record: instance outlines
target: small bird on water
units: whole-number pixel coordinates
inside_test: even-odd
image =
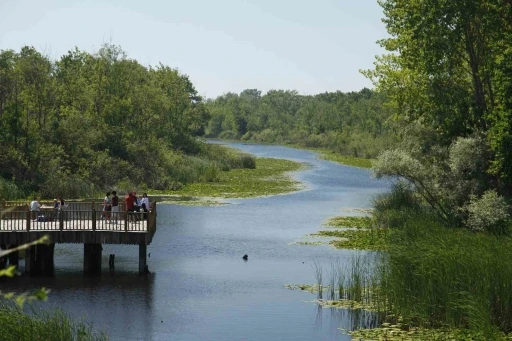
[[[244,260],[248,260],[248,255],[246,254],[242,257]]]

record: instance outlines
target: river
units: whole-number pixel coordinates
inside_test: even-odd
[[[303,190],[289,194],[249,199],[230,200],[228,205],[208,207],[162,204],[158,206],[157,232],[149,249],[148,265],[152,273],[148,278],[138,276],[138,248],[133,246],[104,245],[102,277],[88,278],[82,275],[83,245],[57,245],[55,258],[56,276],[52,278],[19,278],[10,283],[18,290],[27,290],[43,286],[51,289],[49,300],[41,306],[47,309],[57,306],[76,317],[85,317],[97,329],[104,329],[112,340],[254,340],[350,340],[349,336],[342,334],[339,328],[350,328],[356,318],[347,310],[320,308],[310,301],[316,298],[310,293],[285,289],[284,284],[315,284],[314,261],[327,264],[334,258],[349,262],[355,251],[334,249],[327,245],[295,245],[304,236],[318,231],[326,218],[344,214],[355,215],[351,208],[368,208],[374,195],[387,190],[389,185],[386,181],[373,179],[369,171],[317,159],[315,153],[281,146],[237,143],[226,144],[257,156],[287,159],[309,164],[307,169],[294,173],[294,177],[306,185]],[[108,270],[108,255],[116,253],[116,270],[111,274]],[[242,259],[244,253],[249,255],[247,262]]]

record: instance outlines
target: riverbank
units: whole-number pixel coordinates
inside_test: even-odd
[[[357,167],[362,168],[372,168],[372,159],[363,158],[347,155],[343,155],[335,152],[326,148],[308,148],[297,146],[299,148],[319,153],[321,158],[326,160],[336,162],[344,165]]]
[[[339,163],[344,165],[357,167],[362,168],[371,168],[372,166],[373,159],[370,159],[341,154],[327,148],[317,148],[307,147],[297,144],[288,144],[278,144],[284,146],[315,152],[320,154],[318,158]],[[246,142],[255,143],[263,145],[276,145],[276,144],[260,142],[258,141],[233,140],[221,139],[210,139],[215,141],[238,142]]]
[[[282,194],[299,190],[303,187],[300,182],[293,179],[291,172],[297,171],[306,167],[303,164],[287,160],[270,158],[256,158],[254,169],[234,169],[227,171],[220,172],[216,182],[201,182],[185,185],[182,189],[164,193],[151,193],[159,195],[170,194],[172,203],[187,204],[211,205],[222,202],[217,199],[238,198],[246,198]],[[205,198],[202,200],[197,200],[197,198]]]

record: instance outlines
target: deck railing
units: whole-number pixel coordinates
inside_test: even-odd
[[[13,202],[3,201],[0,208],[0,232],[15,231],[78,231],[82,230],[86,231],[139,232],[154,233],[156,230],[156,202],[152,202],[147,212],[126,212],[124,204],[120,206],[121,212],[103,211],[103,204],[94,201],[90,202],[67,202],[63,209],[57,210],[50,208],[53,204],[52,202],[41,202],[43,205],[49,207],[37,212],[30,211],[29,202]]]

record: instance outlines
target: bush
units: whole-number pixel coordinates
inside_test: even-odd
[[[490,190],[484,193],[480,199],[475,196],[472,196],[471,200],[467,206],[468,216],[467,224],[470,229],[477,231],[486,231],[497,234],[502,234],[506,232],[507,226],[507,222],[510,217],[509,208],[503,197],[499,196],[495,191]]]
[[[237,138],[237,134],[235,132],[231,131],[223,131],[219,136],[219,138],[227,140],[235,140]]]
[[[21,198],[26,196],[25,192],[21,189],[13,182],[7,180],[1,177],[0,178],[0,199],[5,200],[12,200]]]
[[[40,187],[40,195],[44,198],[54,198],[59,195],[65,198],[72,199],[76,198],[91,197],[95,195],[98,191],[93,184],[77,175],[62,173],[56,173],[48,176],[45,181]]]

